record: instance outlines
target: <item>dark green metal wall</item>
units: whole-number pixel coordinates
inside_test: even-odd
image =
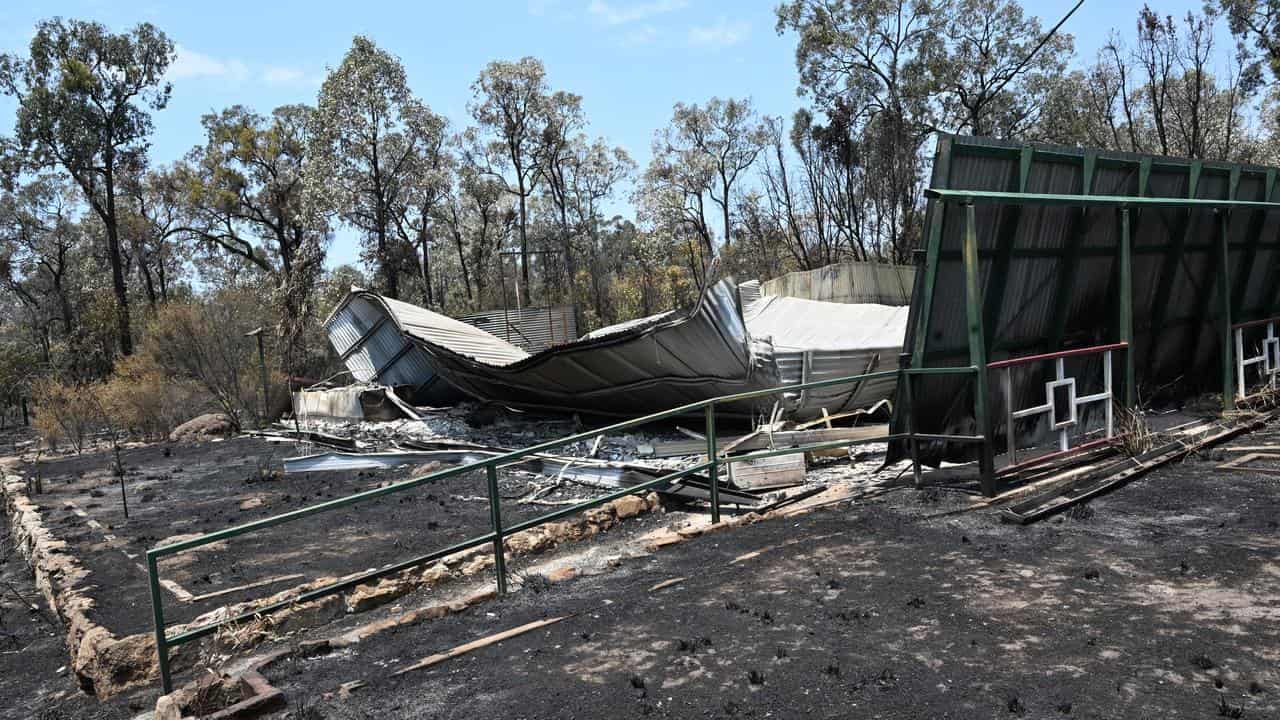
[[[985,361],[1115,342],[1120,337],[1120,208],[1002,203],[980,203],[975,206]],[[1138,394],[1141,401],[1175,399],[1222,388],[1222,216],[1215,207],[1131,207],[1133,352]],[[1273,201],[1277,169],[1035,144],[1022,145],[974,137],[940,136],[935,157],[931,188],[1054,194]],[[916,368],[970,364],[961,248],[967,207],[930,199],[906,345]],[[1280,315],[1280,213],[1273,209],[1237,207],[1226,212],[1227,251],[1225,257],[1232,318],[1239,321]],[[950,377],[931,377],[914,387],[917,432],[973,432],[973,383]],[[1015,381],[1018,406],[1032,405],[1043,396],[1043,377],[1021,372]],[[1075,360],[1068,372],[1085,380],[1100,376],[1099,358]],[[996,436],[1003,436],[1002,407],[992,407]]]

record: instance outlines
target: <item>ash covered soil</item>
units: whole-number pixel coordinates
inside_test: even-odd
[[[303,454],[299,447],[240,436],[226,441],[170,443],[134,447],[121,451],[130,514],[126,519],[112,452],[100,451],[41,461],[45,493],[31,497],[40,506],[47,528],[71,545],[71,551],[89,571],[95,605],[90,617],[119,635],[151,631],[151,615],[144,551],[170,539],[213,531],[415,477],[434,466],[405,466],[389,470],[317,472],[285,475],[279,472],[283,458]],[[161,576],[197,599],[188,603],[165,590],[167,623],[185,622],[222,605],[261,597],[319,577],[345,574],[401,560],[482,534],[490,528],[484,474],[470,473],[390,496],[217,543],[160,561]],[[527,494],[534,477],[510,470],[501,474],[499,489],[505,499]],[[549,510],[545,506],[510,504],[506,523]],[[593,489],[570,486],[544,497],[549,501],[592,495]],[[278,581],[238,590],[273,578]]]
[[[699,538],[623,564],[611,572],[520,593],[461,614],[393,631],[333,655],[280,664],[267,673],[290,699],[280,718],[575,718],[622,717],[1133,718],[1280,717],[1280,487],[1275,477],[1215,470],[1224,454],[1219,451],[1164,468],[1064,516],[1026,527],[1008,525],[964,492],[908,489],[791,519],[778,519]],[[555,624],[399,677],[391,673],[419,659],[533,620],[569,616]],[[1274,431],[1244,437],[1237,445],[1280,440]],[[338,688],[354,680],[367,683],[348,695]],[[677,577],[684,580],[656,591],[654,585]]]

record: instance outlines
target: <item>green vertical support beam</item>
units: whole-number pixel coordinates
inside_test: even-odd
[[[1234,318],[1245,318],[1244,313],[1250,309],[1244,307],[1250,279],[1257,263],[1258,250],[1267,214],[1265,210],[1254,210],[1249,213],[1250,220],[1244,235],[1246,245],[1233,274],[1233,299],[1232,304]],[[1268,202],[1272,200],[1277,173],[1275,169],[1268,169],[1265,174],[1263,194],[1259,199]],[[1260,316],[1251,319],[1260,319],[1265,316]],[[1266,268],[1257,268],[1261,272]],[[1275,282],[1274,276],[1270,282]]]
[[[928,234],[925,240],[925,263],[915,321],[915,334],[913,339],[910,367],[922,369],[925,365],[925,354],[929,336],[934,293],[936,288],[942,238],[942,231],[947,208],[946,202],[939,200],[929,200]],[[949,186],[950,171],[953,142],[949,137],[941,137],[935,158],[933,186],[945,188]],[[913,427],[919,429],[919,423],[913,423]],[[914,406],[910,411],[914,414]]]
[[[169,648],[166,641],[166,633],[156,556],[148,549],[146,557],[148,576],[153,614],[154,634],[156,644],[158,667],[161,679],[163,693],[167,694],[173,691],[169,657]]]
[[[1255,319],[1262,319],[1280,314],[1280,261],[1276,261],[1280,254],[1280,250],[1272,249],[1270,256],[1272,262],[1266,263],[1267,271],[1263,278],[1261,303],[1259,307],[1251,309],[1258,313]],[[1275,178],[1274,171],[1269,171],[1267,178],[1267,199],[1271,200],[1271,194],[1274,189],[1273,182]],[[1265,212],[1262,222],[1265,228],[1266,222]]]
[[[1215,296],[1221,293],[1219,278],[1230,276],[1222,271],[1225,267],[1220,267],[1220,263],[1227,262],[1229,255],[1220,255],[1215,246],[1207,255],[1203,284],[1198,299],[1194,302],[1195,318],[1191,327],[1195,330],[1184,352],[1188,358],[1197,358],[1202,337],[1205,333],[1201,330],[1206,323],[1212,324],[1211,319],[1215,316],[1214,307],[1221,308],[1221,303],[1215,301]],[[1227,199],[1236,200],[1240,176],[1240,169],[1237,165],[1230,170]],[[1223,235],[1228,232],[1227,223],[1220,223],[1215,232],[1222,239],[1213,243],[1216,247],[1221,241],[1229,250],[1229,235]],[[1228,298],[1229,303],[1235,293],[1231,293]]]
[[[493,542],[493,547],[495,555],[495,567],[498,595],[505,595],[507,591],[507,580],[505,566],[505,553],[500,504],[500,499],[496,467],[491,464],[486,467],[486,473],[490,508],[492,531],[494,535]]]
[[[1118,257],[1119,271],[1119,290],[1118,294],[1119,326],[1120,341],[1130,345],[1124,352],[1124,407],[1132,409],[1136,407],[1136,382],[1133,325],[1132,254],[1130,228],[1130,208],[1120,208],[1120,245]]]
[[[989,401],[988,375],[983,328],[983,312],[975,212],[974,204],[965,203],[965,230],[963,240],[963,257],[966,298],[966,313],[968,328],[968,343],[970,364],[977,369],[975,378],[974,399],[975,420],[978,432],[984,437],[981,447],[979,463],[980,483],[983,494],[989,497],[995,495],[995,484]]]
[[[1132,285],[1133,274],[1132,265],[1133,257],[1132,240],[1141,215],[1141,208],[1123,208],[1128,211],[1127,218],[1122,214],[1117,214],[1117,223],[1127,220],[1129,249],[1128,257],[1124,259],[1118,250],[1115,256],[1107,291],[1107,297],[1120,298],[1124,296],[1120,287],[1122,264],[1127,263],[1129,288],[1127,295],[1129,299],[1129,337],[1127,341],[1132,345],[1133,341],[1132,310],[1133,306]],[[1137,189],[1131,193],[1138,197],[1145,197],[1151,168],[1151,157],[1146,157],[1133,164],[1137,174]],[[1112,318],[1117,324],[1109,329],[1108,337],[1121,338],[1123,334],[1120,324],[1122,310],[1117,304],[1117,311]],[[1130,358],[1136,358],[1136,353],[1128,352]],[[1136,398],[1136,384],[1134,388]]]
[[[1024,209],[1021,204],[1001,205],[996,232],[996,247],[989,279],[988,301],[984,309],[984,326],[988,332],[986,336],[986,356],[991,358],[993,345],[999,330],[1009,276],[1009,270],[1018,227]],[[1029,145],[1023,145],[1019,155],[1019,174],[1017,178],[1017,192],[1025,194],[1035,150]]]
[[[718,445],[715,416],[715,405],[709,403],[705,409],[705,432],[707,443],[707,457],[710,464],[708,469],[710,501],[711,501],[712,523],[720,523],[720,509],[718,483]]]
[[[1229,264],[1229,223],[1230,213],[1226,210],[1219,210],[1219,214],[1221,226],[1219,236],[1219,279],[1221,306],[1221,317],[1219,322],[1221,334],[1222,354],[1223,406],[1224,413],[1235,408],[1233,347],[1231,302],[1232,298]]]
[[[1045,349],[1048,353],[1062,349],[1065,336],[1066,324],[1069,318],[1069,307],[1080,264],[1081,247],[1088,227],[1087,217],[1089,212],[1089,208],[1072,208],[1072,226],[1068,235],[1063,257],[1059,267],[1052,318],[1050,326],[1049,345]],[[1081,195],[1092,195],[1097,158],[1097,151],[1087,150],[1083,157],[1081,185]]]
[[[1170,297],[1176,275],[1181,264],[1185,246],[1189,235],[1192,231],[1190,220],[1195,210],[1188,208],[1180,214],[1180,226],[1172,234],[1172,240],[1165,254],[1157,280],[1158,284],[1153,301],[1150,334],[1152,345],[1148,352],[1146,367],[1149,375],[1153,368],[1160,349],[1157,338],[1169,336],[1161,331],[1166,321]],[[1188,178],[1188,198],[1193,200],[1197,197],[1199,182],[1203,163],[1197,160],[1190,163]],[[1187,361],[1194,362],[1194,358]]]
[[[946,212],[946,202],[938,200],[930,200],[929,234],[926,240],[926,254],[923,287],[921,288],[915,336],[913,340],[912,367],[917,368],[923,367],[937,277],[943,226]],[[943,137],[939,141],[939,147],[935,160],[935,187],[946,188],[949,183],[952,143],[951,139]]]

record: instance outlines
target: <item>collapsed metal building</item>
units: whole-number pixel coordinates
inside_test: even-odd
[[[332,345],[357,381],[407,387],[413,403],[444,406],[466,396],[521,409],[564,411],[603,416],[637,416],[728,394],[768,389],[808,381],[849,376],[894,366],[901,349],[908,308],[865,304],[841,304],[759,294],[759,283],[736,284],[726,279],[705,288],[693,309],[668,312],[599,329],[574,341],[531,353],[465,322],[354,287],[325,322]],[[848,387],[784,393],[777,399],[782,413],[795,418],[870,406],[892,395],[895,380],[880,378]],[[730,404],[729,413],[747,416],[772,411],[772,402]]]
[[[777,395],[726,408],[739,415],[760,414],[775,401],[788,416],[801,418],[860,407],[895,396],[890,459],[979,459],[984,492],[995,492],[996,454],[1004,455],[1002,471],[1018,467],[1018,450],[1051,442],[1063,453],[1109,442],[1116,436],[1115,408],[1217,391],[1226,407],[1261,383],[1274,386],[1280,365],[1280,340],[1276,327],[1280,290],[1280,203],[1272,202],[1278,170],[1274,168],[945,135],[939,138],[927,200],[926,221],[908,308],[871,304],[844,304],[761,294],[760,284],[722,281],[705,289],[694,308],[633,320],[533,353],[464,323],[355,288],[327,322],[332,343],[357,380],[412,387],[414,403],[445,404],[465,395],[518,408],[560,410],[595,415],[636,416],[723,395],[777,388]],[[832,271],[788,279],[800,294],[823,294]],[[797,391],[787,386],[848,377],[850,382]],[[853,378],[900,367],[898,377]],[[878,282],[883,293],[908,284]]]

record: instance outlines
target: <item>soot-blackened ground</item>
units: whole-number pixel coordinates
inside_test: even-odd
[[[859,717],[904,718],[1134,718],[1279,717],[1280,705],[1280,485],[1273,477],[1216,471],[1220,453],[1167,467],[1069,514],[1028,527],[1008,525],[961,493],[902,490],[878,500],[792,519],[773,520],[684,543],[604,574],[517,595],[443,620],[405,628],[332,656],[281,665],[271,675],[292,702],[280,717],[336,718]],[[397,678],[391,673],[425,656],[535,619],[570,615],[554,625]],[[358,679],[368,683],[343,700],[338,686]],[[1277,440],[1275,433],[1258,433],[1237,442],[1253,444]],[[684,581],[651,593],[654,584],[682,576]]]

